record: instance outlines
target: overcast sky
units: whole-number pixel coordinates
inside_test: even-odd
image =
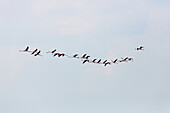
[[[0,0],[0,50],[1,54],[0,59],[0,113],[169,113],[170,111],[170,51],[170,1],[166,0],[77,0]],[[75,59],[61,58],[53,57],[46,52],[57,48],[57,52],[63,52],[70,55],[77,53],[81,56],[85,52],[93,58],[102,59],[102,61],[106,59],[111,60],[123,57],[132,57],[134,62],[115,64],[107,66],[91,64],[82,64],[82,61]],[[30,50],[39,49],[42,51],[43,57],[35,57],[30,55],[30,53],[21,53],[18,51],[25,48],[30,45]],[[135,51],[134,49],[142,45],[145,47],[145,51]]]

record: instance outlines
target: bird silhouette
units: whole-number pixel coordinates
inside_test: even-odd
[[[144,47],[142,46],[139,47],[134,50],[138,50],[136,51],[140,50],[144,50]]]
[[[75,54],[74,56],[73,54],[73,57],[77,57],[78,55],[79,54]]]
[[[38,49],[35,49],[31,54],[31,55],[35,53]]]
[[[95,61],[98,59],[93,59],[92,62],[95,63]]]
[[[109,64],[110,65],[112,63],[109,62],[107,62],[103,65],[105,66]]]
[[[55,48],[53,51],[50,52],[52,53],[56,52],[56,50]]]
[[[133,62],[133,58],[128,58],[128,60]]]
[[[47,53],[52,53],[52,54],[56,52],[56,49],[54,49],[54,50],[46,52]]]
[[[85,54],[81,57],[84,58],[86,58],[84,57],[88,54]]]
[[[100,63],[101,59],[100,59],[96,62],[99,63]]]
[[[62,54],[58,53],[58,57],[62,56]]]
[[[65,56],[64,52],[63,54],[62,52],[61,56]]]
[[[123,58],[121,56],[122,61],[121,59],[120,62],[123,62],[127,60],[128,58],[129,57]]]
[[[29,46],[27,46],[25,50],[19,50],[19,52],[32,52],[30,51],[29,50]]]
[[[41,50],[40,50],[33,56],[38,56],[36,55],[43,56],[41,55],[40,54]]]
[[[56,53],[52,56],[54,57],[60,53]]]
[[[102,63],[104,64],[108,61],[106,60]]]
[[[86,56],[85,59],[87,59],[91,56]]]
[[[83,64],[87,62],[89,62],[89,60],[87,59],[83,61]]]
[[[113,62],[111,63],[116,63],[118,59],[113,60],[115,61],[111,60]]]

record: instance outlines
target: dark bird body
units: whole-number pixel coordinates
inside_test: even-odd
[[[106,60],[102,63],[104,64],[108,61]]]
[[[60,53],[56,53],[52,56],[54,57]]]
[[[109,64],[110,65],[112,63],[108,62],[103,65],[105,66]]]
[[[95,63],[95,61],[98,59],[93,59],[92,62]]]
[[[87,62],[89,62],[89,60],[87,59],[83,61],[83,64]]]
[[[35,53],[38,49],[35,49],[31,54],[31,55]]]
[[[32,52],[30,51],[29,50],[29,46],[27,46],[25,50],[19,50],[19,52]]]
[[[73,54],[73,57],[77,57],[78,55],[79,54],[75,54],[74,56]]]
[[[99,63],[100,63],[101,59],[98,61],[96,62]]]
[[[40,55],[41,56],[40,54],[41,50],[39,50],[34,56]]]
[[[56,51],[56,49],[55,49],[52,51],[45,52],[48,53],[55,53]]]
[[[145,47],[141,46],[135,49],[136,50],[144,50],[144,48]]]
[[[87,56],[85,58],[87,59],[91,56]]]
[[[56,52],[56,50],[55,48],[53,51],[50,52],[52,53]]]
[[[115,61],[112,60],[112,63],[116,63],[118,59],[113,60]]]
[[[86,58],[84,57],[88,54],[85,54],[81,57],[84,58]]]

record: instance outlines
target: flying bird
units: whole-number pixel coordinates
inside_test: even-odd
[[[128,58],[128,60],[133,62],[133,58]]]
[[[52,53],[56,52],[56,49],[55,49],[52,51],[45,52],[48,53]]]
[[[105,66],[109,64],[110,65],[112,63],[108,62],[103,65]]]
[[[81,57],[84,58],[86,58],[84,57],[88,54],[85,54]]]
[[[83,61],[83,64],[87,62],[89,62],[89,60],[87,59]]]
[[[79,54],[75,54],[74,56],[73,54],[73,57],[77,57],[78,55]]]
[[[102,63],[104,64],[108,61],[106,60]]]
[[[60,53],[56,53],[52,56],[54,57]]]
[[[32,52],[27,50],[29,50],[29,46],[27,46],[25,50],[19,50],[19,52]]]
[[[122,61],[121,59],[120,62],[123,62],[127,60],[128,58],[129,57],[123,58],[121,56]]]
[[[98,59],[93,59],[92,62],[95,63],[95,61]]]
[[[96,62],[99,63],[100,63],[101,59]]]
[[[85,59],[87,59],[91,56],[86,56]]]
[[[40,54],[41,50],[40,50],[33,56],[38,56],[36,55],[43,56],[41,55]]]
[[[31,54],[31,55],[35,53],[38,49],[35,49]]]
[[[139,47],[134,50],[138,50],[136,51],[140,50],[144,50],[144,47],[142,46]]]
[[[111,63],[116,63],[118,59],[113,60],[115,61],[111,60],[113,62]]]

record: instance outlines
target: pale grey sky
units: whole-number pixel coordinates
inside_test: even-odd
[[[170,73],[169,69],[170,65],[170,43],[170,2],[166,0],[165,1],[157,0],[137,0],[82,0],[77,1],[67,0],[0,0],[0,50],[1,54],[0,61],[0,113],[79,113],[166,113],[170,113]],[[122,63],[117,65],[113,65],[105,67],[101,65],[85,64],[83,66],[81,61],[73,59],[61,58],[54,58],[45,52],[56,48],[60,52],[64,52],[70,55],[77,53],[81,55],[85,53],[89,54],[93,58],[98,58],[111,60],[117,58],[129,56],[134,58],[134,62]],[[17,52],[25,47],[29,45],[32,50],[36,48],[42,50],[43,57],[34,57],[29,54]],[[133,49],[141,45],[145,46],[145,51],[138,52]]]

